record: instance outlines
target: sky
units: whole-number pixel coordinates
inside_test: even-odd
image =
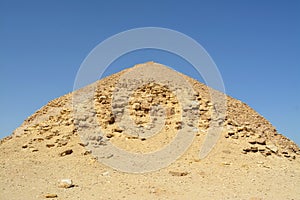
[[[126,1],[103,1],[53,0],[49,1],[31,0],[22,1],[8,0],[0,0],[0,88],[1,92],[0,105],[0,138],[7,136],[28,117],[51,100],[72,91],[77,72],[85,58],[97,45],[113,35],[133,28],[150,27],[159,27],[171,29],[182,33],[192,38],[204,47],[217,66],[221,74],[227,94],[246,103],[271,122],[280,132],[300,145],[300,21],[300,1],[294,0],[285,1],[267,0],[187,1],[130,0]],[[177,55],[167,52],[151,49],[133,51],[120,57],[111,64],[104,75],[108,75],[137,64],[152,60],[164,64],[201,81],[201,77],[190,63]]]

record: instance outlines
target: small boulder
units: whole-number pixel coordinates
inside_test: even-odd
[[[46,193],[45,198],[57,198],[58,197],[57,194],[49,194],[51,193],[47,194]]]
[[[250,146],[250,151],[253,152],[258,152],[258,147],[256,147],[252,146],[251,148]]]
[[[272,144],[268,144],[267,146],[266,144],[266,148],[270,150],[274,153],[277,153],[278,151],[278,147],[276,145]]]
[[[51,144],[53,143],[49,144],[46,144],[46,147],[50,148],[55,146],[55,144]]]
[[[230,138],[234,139],[238,139],[240,137],[238,135],[234,135]]]
[[[67,149],[69,150],[66,150],[59,154],[60,156],[64,156],[69,155],[73,153],[73,150],[71,149]]]
[[[256,140],[252,139],[251,138],[248,142],[251,144],[256,144]]]
[[[266,145],[266,140],[263,138],[258,138],[257,140],[256,138],[256,143],[262,145]]]
[[[132,106],[133,109],[136,110],[140,110],[141,108],[141,107],[140,103],[134,103]]]
[[[114,128],[113,131],[114,132],[122,133],[124,130],[121,128]]]
[[[59,184],[59,187],[62,188],[69,188],[74,187],[73,183],[71,179],[62,179]]]
[[[235,131],[233,130],[228,130],[228,134],[229,136],[233,136],[235,133]]]
[[[170,174],[173,176],[184,176],[188,175],[188,172],[183,172],[173,171],[169,171],[169,175]]]

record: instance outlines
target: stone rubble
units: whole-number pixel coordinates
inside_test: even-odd
[[[0,140],[0,145],[10,140],[20,138],[24,139],[17,148],[21,151],[37,156],[42,152],[55,152],[54,157],[64,161],[78,157],[88,158],[93,154],[94,148],[106,146],[108,142],[122,141],[127,146],[134,148],[134,142],[140,142],[144,145],[153,138],[137,134],[131,134],[130,130],[120,125],[120,119],[126,108],[132,121],[141,130],[153,130],[158,122],[163,122],[162,131],[165,135],[164,139],[173,139],[171,133],[181,130],[187,126],[191,127],[195,126],[195,136],[201,137],[206,135],[208,129],[212,127],[212,122],[224,124],[224,131],[220,139],[228,146],[235,144],[240,144],[238,153],[232,149],[222,151],[227,155],[238,154],[246,157],[250,155],[270,157],[278,157],[293,161],[300,158],[300,148],[293,142],[279,133],[269,122],[244,103],[227,96],[227,110],[225,116],[214,116],[215,103],[211,101],[210,95],[206,86],[188,77],[185,77],[193,87],[195,91],[190,99],[184,99],[189,106],[183,108],[179,99],[171,89],[165,84],[153,82],[138,87],[129,97],[125,95],[114,100],[113,90],[117,90],[116,85],[119,77],[124,71],[105,78],[89,86],[51,101],[27,119],[12,135]],[[58,187],[68,189],[74,186],[72,179],[63,179],[59,182]],[[187,176],[189,171],[166,171],[167,175],[182,177]],[[182,118],[192,114],[199,112],[194,122],[181,120]],[[93,90],[94,96],[90,99],[83,101],[86,90]],[[77,94],[81,99],[77,107],[72,105],[73,97]],[[236,163],[227,161],[219,163],[225,167],[232,168]],[[47,198],[58,198],[58,195],[49,193],[43,196]],[[75,136],[83,138],[80,142],[76,141],[75,145],[71,142]],[[101,175],[106,178],[113,173],[105,171]],[[267,169],[271,168],[260,161],[256,163]],[[138,84],[137,81],[123,84],[124,88],[131,84]],[[194,155],[194,162],[201,162],[198,155]],[[104,157],[108,159],[116,155],[109,153]],[[165,145],[164,140],[157,140],[155,144],[160,142]],[[104,134],[100,135],[99,125]],[[97,158],[93,158],[91,162],[96,162]],[[81,134],[85,129],[87,135]]]
[[[191,99],[184,99],[189,106],[182,108],[178,97],[166,84],[153,82],[148,83],[140,86],[132,92],[131,96],[123,95],[114,100],[114,92],[126,88],[130,89],[130,85],[139,84],[139,81],[127,82],[122,83],[121,86],[116,87],[119,77],[125,72],[120,72],[97,82],[85,88],[51,101],[45,106],[24,121],[23,125],[18,128],[13,135],[1,140],[0,144],[15,137],[20,137],[35,134],[34,138],[29,140],[19,147],[25,151],[29,151],[33,153],[39,152],[44,147],[50,151],[57,148],[61,149],[58,156],[62,157],[74,154],[69,142],[74,135],[78,135],[83,130],[88,130],[89,134],[85,135],[80,134],[84,140],[79,144],[83,149],[81,155],[87,155],[92,153],[92,148],[96,148],[102,145],[106,145],[107,141],[121,139],[125,141],[138,140],[145,142],[148,138],[137,134],[133,135],[129,134],[130,130],[126,130],[120,123],[120,119],[126,108],[128,108],[130,117],[136,126],[142,131],[151,130],[155,129],[157,123],[164,119],[163,126],[165,131],[175,130],[180,130],[187,126],[193,127],[196,121],[199,132],[195,133],[198,137],[207,133],[205,132],[211,127],[213,122],[219,121],[214,115],[214,110],[217,104],[212,102],[206,86],[188,77],[184,77],[193,86],[194,90]],[[247,142],[241,150],[242,154],[255,153],[259,153],[265,156],[275,155],[289,159],[296,159],[300,154],[299,148],[296,144],[277,132],[275,128],[265,119],[244,103],[227,96],[227,111],[224,118],[225,131],[223,135],[229,143],[234,142]],[[184,122],[181,118],[193,114],[193,110],[199,112],[199,117],[193,121]],[[77,95],[80,102],[77,107],[72,106],[73,97]],[[86,91],[93,91],[93,97],[89,99],[84,99]],[[99,125],[105,134],[99,135]],[[77,115],[73,114],[76,109]]]

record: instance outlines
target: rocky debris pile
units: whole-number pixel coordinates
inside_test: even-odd
[[[181,111],[178,107],[178,101],[172,92],[166,87],[155,83],[151,83],[137,89],[129,100],[128,105],[122,102],[114,102],[111,106],[112,98],[112,93],[113,89],[107,91],[104,87],[99,86],[96,92],[94,101],[97,109],[97,115],[101,125],[103,129],[109,130],[106,136],[107,138],[111,138],[115,136],[124,133],[124,128],[118,126],[115,122],[118,114],[123,112],[125,106],[129,106],[129,114],[132,119],[134,123],[140,127],[144,127],[149,130],[154,127],[149,125],[151,120],[150,116],[151,112],[155,112],[162,117],[164,114],[164,109],[157,110],[153,110],[153,107],[157,105],[161,105],[165,108],[166,114],[165,124],[167,130],[173,122],[178,129],[181,125],[181,121],[175,120],[175,115],[180,115]],[[153,117],[152,120],[156,121],[158,117]],[[115,113],[111,110],[114,109]]]
[[[278,156],[282,156],[287,158],[296,159],[296,155],[300,155],[299,148],[294,144],[281,135],[277,133],[276,129],[271,129],[265,124],[256,124],[245,122],[242,125],[233,120],[227,120],[227,133],[225,134],[225,138],[239,140],[237,139],[242,139],[247,141],[249,145],[242,149],[242,153],[246,154],[249,153],[256,153],[258,152],[265,156],[269,156],[273,154]]]
[[[73,120],[71,114],[71,109],[61,109],[60,113],[56,116],[51,115],[45,120],[39,123],[31,125],[26,126],[23,131],[23,135],[34,135],[36,137],[30,138],[28,142],[22,145],[22,149],[28,149],[33,152],[38,151],[38,147],[43,143],[46,147],[50,149],[56,147],[61,147],[66,146],[73,135],[76,131],[73,125]],[[19,137],[21,135],[16,135]]]
[[[124,71],[118,73],[105,78],[91,85],[56,99],[52,101],[28,118],[11,136],[0,140],[0,145],[3,159],[0,164],[3,180],[1,187],[6,196],[11,195],[12,189],[18,196],[20,191],[27,187],[36,196],[49,199],[67,199],[69,194],[90,194],[94,186],[99,190],[103,190],[104,198],[108,200],[106,191],[110,190],[115,182],[120,182],[124,192],[128,189],[128,181],[132,181],[133,188],[132,192],[136,191],[136,185],[153,180],[152,174],[160,178],[153,182],[154,186],[150,193],[157,195],[166,189],[159,189],[163,183],[170,184],[169,189],[178,183],[177,192],[184,187],[188,190],[192,187],[188,184],[196,184],[203,181],[214,184],[220,182],[220,177],[226,176],[228,180],[232,178],[237,186],[240,176],[247,176],[252,188],[254,179],[262,179],[261,185],[268,186],[264,181],[274,175],[274,171],[282,176],[292,183],[298,180],[296,175],[300,152],[299,147],[289,139],[278,133],[270,123],[247,105],[231,97],[227,97],[227,109],[225,117],[213,116],[217,106],[210,97],[208,87],[188,77],[181,75],[195,88],[190,98],[183,98],[187,106],[183,107],[179,95],[164,83],[152,82],[140,85],[129,95],[125,95],[127,101],[122,101],[123,96],[115,100],[114,92],[136,82],[128,82],[121,87],[115,87]],[[140,176],[134,176],[109,170],[103,165],[98,163],[93,151],[112,144],[127,151],[141,154],[155,151],[164,147],[173,140],[178,132],[188,126],[196,127],[194,142],[183,156],[167,168],[151,173]],[[213,122],[224,124],[224,130],[210,158],[206,160],[199,159],[199,146],[208,134]],[[124,112],[124,107],[128,108],[128,116],[137,127],[152,130],[156,127],[149,126],[153,120],[163,122],[163,126],[154,137],[145,137],[138,134],[130,134],[129,130],[121,126],[119,114]],[[199,114],[192,124],[183,120],[184,115],[194,114],[195,109]],[[31,187],[30,180],[25,176],[33,176],[37,182],[34,187],[39,188],[37,192]],[[109,151],[103,158],[110,160],[117,156]],[[224,183],[231,186],[233,182],[226,182],[224,177],[219,188],[223,188]],[[240,190],[245,192],[245,181],[242,188],[236,189],[233,193]],[[100,176],[94,176],[95,169],[100,172]],[[272,184],[276,180],[272,179],[268,183]],[[293,167],[287,176],[290,165]],[[88,177],[83,177],[81,173],[85,173]],[[198,196],[200,187],[196,188]],[[295,186],[291,184],[287,190]],[[146,188],[142,184],[141,191]],[[101,129],[104,135],[99,135]],[[116,195],[120,190],[114,190]],[[56,171],[52,173],[54,167]]]
[[[243,102],[232,98],[228,96],[227,99],[227,108],[224,126],[226,130],[224,136],[230,143],[232,140],[237,142],[242,141],[239,143],[245,145],[241,149],[242,154],[253,153],[260,153],[265,156],[274,155],[287,158],[291,160],[296,159],[300,154],[300,148],[293,142],[276,131],[272,124]],[[195,90],[200,94],[198,98],[200,105],[200,110],[199,129],[206,130],[209,128],[212,117],[214,105],[210,100],[207,88],[200,83],[188,77],[186,77],[194,86]],[[247,146],[242,142],[246,140]]]
[[[169,132],[182,129],[185,125],[180,117],[184,114],[184,109],[174,92],[163,84],[154,82],[142,85],[135,90],[130,97],[126,97],[129,101],[120,101],[123,99],[114,99],[114,92],[121,89],[120,86],[116,87],[118,83],[120,76],[129,70],[126,70],[105,78],[91,85],[70,94],[63,96],[52,101],[24,121],[23,125],[16,130],[14,135],[2,140],[0,144],[14,137],[20,137],[20,135],[34,135],[34,137],[29,137],[28,141],[21,146],[22,149],[37,153],[42,146],[49,150],[56,148],[63,148],[57,156],[63,156],[72,154],[72,148],[68,148],[68,143],[72,137],[82,130],[88,130],[87,138],[80,144],[82,148],[86,147],[90,145],[96,147],[100,145],[105,145],[107,141],[116,138],[122,138],[128,140],[137,140],[146,141],[145,137],[132,136],[125,133],[129,132],[119,125],[119,114],[123,112],[123,108],[128,106],[129,110],[129,116],[138,127],[142,127],[146,129],[154,129],[151,125],[150,121],[161,121],[159,117],[166,114],[164,121],[164,131]],[[265,119],[245,104],[231,97],[227,97],[227,112],[224,120],[226,130],[224,136],[229,143],[231,140],[240,141],[246,141],[246,145],[241,148],[241,152],[245,154],[252,153],[260,153],[265,156],[276,155],[295,160],[300,153],[299,147],[294,143],[285,137],[277,133],[276,129]],[[213,111],[216,105],[211,100],[208,87],[186,76],[182,75],[194,88],[193,100],[186,99],[190,102],[192,110],[196,108],[199,113],[199,118],[194,120],[198,123],[197,127],[200,131],[197,135],[204,134],[214,120]],[[160,109],[156,110],[157,116],[151,117],[151,109],[157,105],[162,105],[164,109]],[[77,107],[73,107],[74,95],[79,97]],[[91,150],[84,150],[83,155],[91,154]],[[104,132],[104,135],[99,135],[99,125]],[[128,81],[123,87],[136,84]],[[139,64],[134,68],[139,68]],[[89,93],[93,94],[91,96],[87,95]],[[152,63],[154,66],[159,64]]]
[[[167,119],[166,124],[172,123],[171,117],[175,114],[180,114],[180,110],[178,110],[175,106],[179,103],[175,96],[167,87],[155,83],[151,83],[138,89],[131,98],[129,104],[131,107],[130,115],[133,117],[135,123],[144,126],[150,122],[150,118],[149,113],[152,106],[159,105],[164,105],[166,108],[166,117]],[[163,109],[159,114],[163,115]]]

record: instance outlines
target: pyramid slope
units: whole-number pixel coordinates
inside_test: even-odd
[[[141,138],[131,137],[122,132],[116,131],[116,122],[111,123],[111,107],[110,103],[114,87],[121,75],[133,69],[131,68],[100,80],[93,84],[77,91],[63,96],[52,101],[24,121],[20,127],[16,129],[13,135],[2,140],[0,144],[0,199],[42,199],[48,194],[56,194],[58,199],[200,199],[272,199],[300,199],[300,193],[298,189],[300,182],[300,176],[299,147],[287,138],[279,134],[270,123],[247,105],[238,100],[227,97],[226,129],[209,155],[203,159],[198,159],[199,147],[204,141],[209,127],[211,104],[208,88],[204,85],[180,73],[193,87],[198,93],[202,112],[200,116],[199,129],[191,146],[182,156],[169,166],[156,171],[143,174],[137,174],[123,173],[99,163],[90,153],[80,138],[73,115],[72,101],[74,93],[83,95],[96,87],[94,103],[96,107],[99,122],[109,140],[120,147],[129,151],[138,152],[145,150],[151,151],[164,145],[168,138],[174,137],[172,130],[176,129],[176,123],[178,119],[176,114],[167,116],[168,129],[162,130],[163,134],[145,141]],[[133,95],[132,102],[141,100],[142,96],[156,88],[156,94],[165,93],[172,97],[165,88],[154,85],[140,91],[139,95]],[[69,188],[60,188],[58,181],[67,178],[73,179],[75,187]],[[147,121],[147,117],[139,117],[142,112],[135,109],[131,114],[141,125]],[[173,98],[175,112],[180,109]],[[168,105],[169,101],[160,97],[162,102]],[[145,63],[149,65],[161,65],[154,63]]]

